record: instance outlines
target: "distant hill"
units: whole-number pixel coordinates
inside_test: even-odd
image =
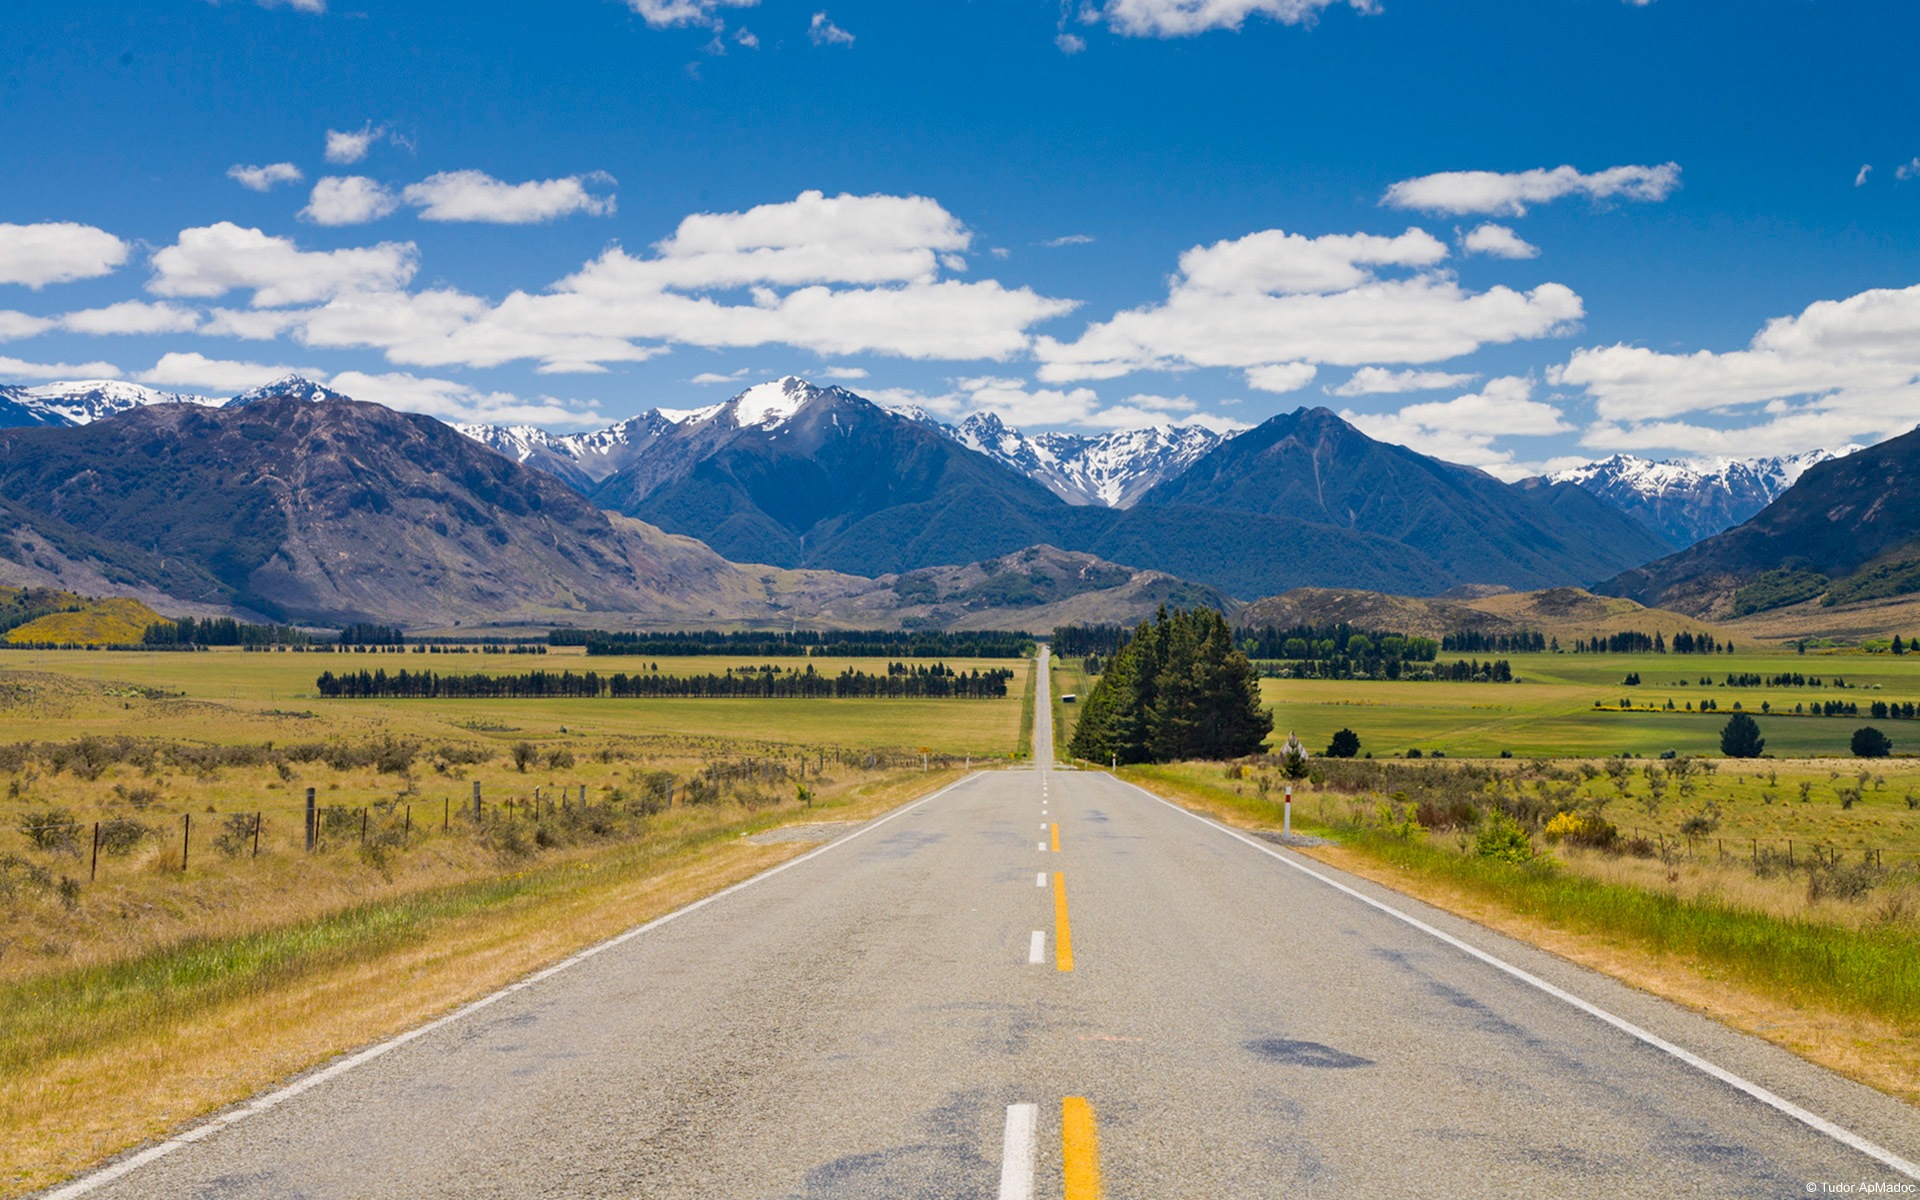
[[[1134,623],[1151,615],[1161,605],[1185,608],[1210,607],[1233,613],[1240,605],[1218,591],[1157,571],[1144,571],[1044,545],[963,567],[935,567],[883,578],[903,606],[904,621],[957,629],[1017,629],[1044,631],[1065,623]]]
[[[1626,599],[1596,596],[1580,589],[1556,588],[1530,592],[1498,592],[1459,599],[1428,599],[1345,589],[1306,588],[1259,600],[1243,608],[1233,621],[1240,628],[1318,626],[1346,623],[1356,627],[1438,638],[1460,631],[1496,635],[1529,631],[1570,643],[1575,639],[1626,631],[1660,633],[1670,639],[1676,631],[1722,633],[1717,627],[1681,613],[1647,608]]]
[[[148,626],[165,619],[159,613],[139,601],[126,598],[96,598],[47,589],[0,587],[0,628],[4,628],[4,640],[13,645],[48,644],[102,646],[139,644]],[[11,618],[25,618],[14,624]]]
[[[1814,600],[1836,606],[1920,592],[1920,429],[1810,468],[1776,500],[1748,522],[1672,555],[1609,579],[1598,590],[1703,616],[1735,617]]]
[[[1149,490],[1139,501],[1140,510],[1178,505],[1288,517],[1393,541],[1424,558],[1447,581],[1434,591],[1459,583],[1495,583],[1523,589],[1595,581],[1670,550],[1670,544],[1571,485],[1511,486],[1477,470],[1440,461],[1396,445],[1373,440],[1326,408],[1301,408],[1223,442],[1180,475]]]

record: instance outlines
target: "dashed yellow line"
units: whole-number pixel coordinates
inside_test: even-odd
[[[1099,1200],[1101,1193],[1097,1129],[1094,1111],[1085,1097],[1068,1096],[1063,1100],[1062,1123],[1065,1200]]]
[[[1051,825],[1051,851],[1057,854],[1060,850],[1060,840],[1059,827],[1056,822]]]
[[[1073,969],[1073,954],[1067,901],[1063,873],[1054,873],[1053,878],[1053,890],[1056,924],[1056,963],[1059,971],[1070,973]]]

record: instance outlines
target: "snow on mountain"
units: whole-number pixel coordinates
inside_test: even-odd
[[[1749,458],[1709,457],[1655,461],[1624,454],[1551,473],[1549,481],[1574,483],[1604,500],[1682,548],[1747,521],[1796,483],[1804,472],[1819,463],[1851,454],[1861,447],[1850,444],[1837,450],[1817,449],[1794,455]]]
[[[743,428],[752,425],[767,427],[777,426],[794,416],[805,403],[823,391],[799,377],[787,376],[777,381],[753,386],[732,399],[720,411],[731,408],[734,425]]]
[[[242,407],[270,397],[288,397],[311,403],[323,400],[336,400],[349,398],[318,383],[298,375],[287,375],[263,385],[242,392],[223,403],[233,407]]]
[[[45,419],[33,423],[71,426],[84,425],[111,415],[152,404],[185,403],[217,407],[226,401],[195,395],[166,392],[118,380],[86,380],[57,382],[34,386],[7,389],[9,398],[26,410],[42,414]]]
[[[1220,434],[1198,426],[1159,425],[1092,436],[1048,432],[1030,437],[1006,425],[993,413],[977,413],[947,431],[961,443],[1019,470],[1072,504],[1127,508],[1155,484],[1178,475],[1222,440]]]

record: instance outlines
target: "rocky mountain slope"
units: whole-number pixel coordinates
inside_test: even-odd
[[[1620,574],[1597,590],[1704,616],[1739,616],[1817,599],[1828,605],[1867,601],[1920,592],[1920,428],[1878,445],[1812,466],[1794,484],[1751,520],[1673,555]]]
[[[1641,563],[1670,549],[1668,543],[1569,484],[1513,488],[1475,469],[1445,463],[1399,446],[1373,440],[1325,408],[1302,408],[1225,441],[1179,476],[1148,491],[1139,501],[1138,510],[1177,505],[1285,516],[1391,540],[1426,559],[1452,583],[1497,583],[1521,589],[1605,579],[1623,563]]]
[[[1817,449],[1794,455],[1751,458],[1698,458],[1655,461],[1624,454],[1548,474],[1548,482],[1576,484],[1644,525],[1681,549],[1748,520],[1790,488],[1810,466],[1859,450],[1855,444],[1836,450]]]

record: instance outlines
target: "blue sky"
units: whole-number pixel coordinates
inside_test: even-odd
[[[0,14],[0,150],[11,169],[0,199],[0,382],[111,375],[184,391],[223,395],[296,367],[358,396],[454,418],[591,427],[652,407],[709,404],[756,380],[792,372],[954,417],[989,408],[1018,426],[1094,430],[1158,420],[1250,424],[1303,404],[1329,404],[1378,436],[1508,475],[1604,454],[1773,453],[1889,437],[1920,421],[1920,11],[1907,0],[1650,0],[556,0],[538,5],[339,0],[15,1]]]

